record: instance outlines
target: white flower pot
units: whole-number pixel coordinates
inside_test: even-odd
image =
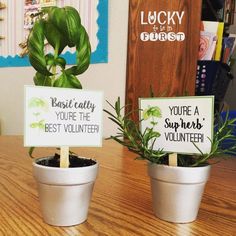
[[[94,184],[98,171],[98,162],[94,165],[83,167],[64,168],[41,166],[36,162],[45,158],[41,158],[36,160],[33,164],[33,171],[38,185],[39,197],[43,218],[45,222],[51,225],[60,226],[67,226],[76,225],[84,222],[87,218],[89,205],[92,194]]]
[[[151,185],[153,206],[155,215],[159,218],[166,221],[177,223],[186,223],[194,221],[197,217],[198,212],[205,185],[208,179],[210,171],[210,165],[202,167],[176,167],[164,165],[160,165],[148,163],[148,173],[150,177]]]

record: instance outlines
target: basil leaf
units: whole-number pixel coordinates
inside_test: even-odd
[[[46,75],[41,74],[38,72],[37,72],[34,77],[33,80],[34,80],[34,84],[37,86],[51,86],[51,78],[48,76],[44,76]]]
[[[82,86],[80,82],[76,77],[76,76],[64,73],[54,82],[53,86],[56,87],[73,88],[82,89]]]
[[[27,45],[29,52],[29,59],[31,64],[34,68],[37,71],[44,75],[52,75],[48,70],[46,65],[46,61],[44,55],[44,37],[45,39],[44,32],[44,22],[42,19],[35,22],[34,26],[31,31],[28,38]]]
[[[54,48],[54,51],[57,47],[58,51],[58,54],[60,54],[63,50],[67,44],[66,39],[62,33],[57,28],[52,22],[46,21],[45,24],[45,36],[50,45]]]

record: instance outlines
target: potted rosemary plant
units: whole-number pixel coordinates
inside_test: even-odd
[[[169,153],[165,152],[161,149],[154,149],[154,143],[158,141],[160,134],[155,128],[157,124],[154,118],[161,117],[161,112],[157,106],[151,107],[145,110],[141,111],[142,117],[137,125],[130,117],[133,111],[122,116],[124,107],[120,103],[119,97],[114,106],[108,102],[113,111],[105,110],[109,117],[118,127],[118,131],[116,135],[109,137],[124,146],[137,155],[137,160],[148,160],[148,173],[150,177],[154,212],[160,219],[176,223],[185,223],[194,221],[197,216],[204,188],[210,173],[211,164],[218,162],[215,158],[225,156],[225,154],[236,154],[236,140],[235,133],[236,119],[230,119],[227,115],[223,120],[219,115],[215,120],[214,134],[211,143],[211,149],[209,153],[204,154],[194,142],[193,144],[200,154],[189,155],[179,154],[177,156],[178,166],[169,166]],[[141,132],[140,127],[141,122],[148,119],[150,120],[150,127]],[[226,139],[227,141],[227,149],[224,148]]]
[[[46,86],[62,88],[67,88],[82,89],[82,85],[76,76],[81,74],[86,71],[89,66],[91,50],[89,38],[87,33],[81,22],[80,16],[77,10],[72,7],[67,6],[62,8],[54,7],[43,8],[37,17],[28,37],[27,45],[29,60],[36,72],[34,79],[35,86]],[[87,219],[88,209],[94,183],[98,170],[98,164],[95,160],[80,158],[71,153],[71,155],[65,155],[63,160],[61,151],[61,157],[56,153],[54,157],[40,158],[34,161],[33,166],[34,175],[38,183],[39,196],[43,217],[45,222],[52,225],[63,226],[75,225],[81,223]],[[66,61],[61,55],[65,47],[75,48],[76,54],[76,64],[70,67],[66,67]],[[40,108],[45,106],[43,99],[34,99],[30,105]],[[40,123],[40,128],[44,129],[45,125],[42,120],[38,123],[31,123],[32,127]],[[50,47],[50,52],[46,53],[45,47]],[[34,148],[30,148],[30,154],[31,156]],[[69,152],[64,149],[63,152]]]

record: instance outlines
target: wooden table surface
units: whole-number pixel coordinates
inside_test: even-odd
[[[134,160],[135,156],[124,148],[113,141],[104,141],[103,148],[82,148],[74,149],[79,155],[89,157],[95,158],[99,161],[100,165],[99,175],[96,181],[87,221],[81,225],[70,227],[55,227],[47,225],[42,221],[39,205],[36,183],[32,175],[32,161],[27,154],[27,149],[23,147],[23,141],[22,137],[16,136],[0,136],[0,201],[1,205],[0,212],[0,235],[6,236],[10,235],[15,236],[20,235],[25,236],[30,235],[49,236],[66,235],[83,235],[87,236],[98,235],[142,235],[146,236],[153,235],[169,235],[192,236],[219,235],[223,236],[230,235],[236,235],[236,188],[235,184],[236,170],[236,158],[222,161],[220,163],[213,165],[210,179],[207,184],[199,212],[198,218],[195,222],[187,224],[175,224],[163,221],[155,217],[152,210],[149,179],[146,170],[146,162]],[[56,149],[48,148],[39,148],[35,151],[35,155],[40,156],[52,155]]]

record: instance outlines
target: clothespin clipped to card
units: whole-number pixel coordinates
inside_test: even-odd
[[[6,8],[6,4],[5,4],[1,2],[0,3],[0,9],[5,9]]]
[[[63,168],[68,168],[69,166],[69,146],[63,146],[61,147],[60,148],[60,167]]]
[[[170,155],[169,153],[169,166],[178,166],[177,155],[179,154],[175,153],[171,153]]]
[[[6,38],[4,36],[0,36],[0,40],[2,40]]]
[[[19,54],[20,57],[23,57],[28,54],[27,41],[27,40],[24,41],[19,44],[19,46],[22,50]]]

